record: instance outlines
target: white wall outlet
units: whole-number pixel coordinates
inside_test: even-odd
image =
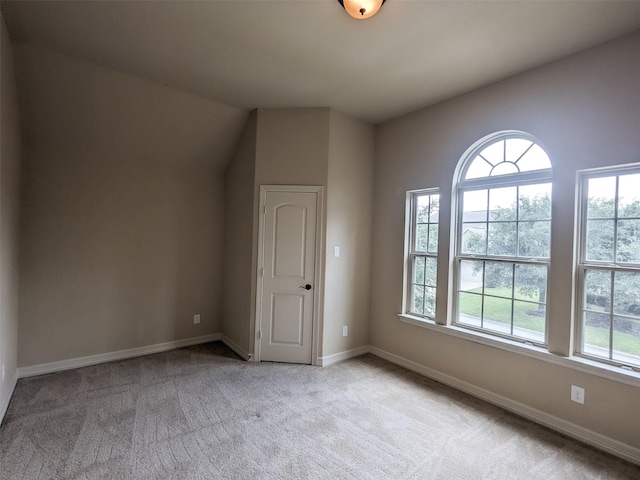
[[[195,324],[199,324],[201,319],[201,318],[200,314],[195,314],[193,318],[193,323]]]
[[[585,389],[582,387],[571,385],[571,399],[572,401],[580,404],[584,404],[585,400]]]
[[[348,326],[343,326],[343,331],[342,333],[344,337],[348,336]]]
[[[336,258],[340,257],[340,246],[334,246],[334,257]]]
[[[1,380],[4,381],[5,377],[5,366],[6,365],[2,364],[1,369]]]

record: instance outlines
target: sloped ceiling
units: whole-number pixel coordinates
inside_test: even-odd
[[[335,0],[257,1],[234,0],[199,2],[175,1],[47,1],[43,2],[15,1],[2,2],[3,12],[12,38],[240,108],[329,106],[375,124],[562,57],[640,28],[640,1],[428,1],[388,0],[377,16],[363,22],[350,18]]]

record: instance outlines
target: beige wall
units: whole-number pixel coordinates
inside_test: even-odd
[[[246,112],[25,45],[15,47],[23,117],[25,175],[22,198],[19,366],[25,366],[136,347],[220,332],[222,309],[223,204],[224,200],[223,172],[247,118]],[[200,325],[193,325],[193,314],[202,314]]]
[[[330,108],[286,108],[284,109],[259,109],[257,118],[256,165],[254,192],[254,235],[252,269],[255,273],[257,267],[259,204],[259,190],[261,185],[310,185],[327,186]],[[250,333],[255,331],[255,299],[252,303]],[[256,277],[252,277],[251,294],[254,300],[256,293]],[[324,246],[320,250],[320,265],[325,257]],[[252,335],[251,351],[253,351],[255,340]],[[322,322],[322,312],[320,308],[320,322]],[[320,356],[322,351],[321,346],[318,350]]]
[[[295,108],[291,109],[258,109],[258,118],[255,187],[268,184],[281,185],[326,185],[327,177],[329,126],[330,108]]]
[[[640,388],[468,341],[400,322],[397,315],[401,310],[405,192],[411,189],[439,186],[442,190],[437,316],[439,322],[447,321],[450,201],[453,173],[459,158],[472,143],[490,133],[507,129],[523,130],[536,136],[549,152],[554,166],[551,271],[549,303],[551,349],[562,354],[570,351],[575,170],[640,161],[640,61],[640,32],[432,107],[380,125],[377,130],[373,267],[371,343],[375,346],[451,376],[640,449],[640,432],[634,419],[640,418]],[[583,407],[569,400],[571,383],[586,387],[586,403]]]
[[[323,341],[322,355],[325,356],[367,345],[369,340],[369,307],[370,269],[373,186],[374,130],[371,125],[331,109],[330,121],[326,224],[326,248]],[[345,325],[349,327],[348,337],[343,337],[342,329]],[[340,247],[340,256],[336,258],[334,254],[334,246]]]
[[[0,186],[0,365],[4,366],[4,379],[0,379],[0,423],[9,399],[17,366],[18,322],[18,254],[19,194],[21,151],[21,138],[13,53],[4,19],[0,14],[1,37],[0,42],[1,51],[0,64]]]
[[[259,213],[259,190],[261,185],[319,185],[325,187],[325,244],[340,245],[342,250],[341,258],[325,257],[324,244],[320,250],[320,263],[325,270],[323,284],[324,298],[320,306],[321,333],[319,355],[323,356],[366,345],[368,341],[370,231],[372,218],[373,154],[374,128],[347,115],[325,108],[304,108],[300,109],[258,109],[256,121],[250,120],[226,174],[225,267],[225,316],[222,332],[243,349],[252,352],[254,346],[257,245]],[[248,220],[252,228],[252,243],[247,245]],[[342,325],[348,325],[351,329],[348,337],[342,337]],[[247,190],[246,181],[254,182],[251,196]],[[251,201],[251,215],[247,216],[248,201]]]
[[[247,353],[250,351],[250,343],[252,336],[249,329],[252,319],[252,305],[256,301],[251,295],[251,286],[256,273],[252,268],[254,238],[254,184],[256,153],[257,111],[253,111],[246,125],[239,143],[225,174],[225,198],[223,310],[222,333]]]

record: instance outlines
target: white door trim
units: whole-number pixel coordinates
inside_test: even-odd
[[[261,362],[261,344],[259,336],[261,331],[262,313],[263,280],[262,273],[264,266],[264,248],[265,212],[267,192],[300,192],[317,194],[316,253],[314,261],[315,269],[313,295],[312,343],[311,364],[317,366],[322,317],[322,310],[321,306],[323,297],[324,255],[324,186],[318,186],[264,185],[260,185],[260,190],[258,236],[258,256],[256,276],[255,321],[253,336],[254,351],[253,360],[257,362]]]

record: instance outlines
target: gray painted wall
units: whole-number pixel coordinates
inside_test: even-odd
[[[255,302],[251,288],[255,275],[253,268],[254,244],[254,187],[257,123],[257,111],[253,111],[245,127],[239,143],[225,174],[225,213],[224,236],[223,314],[222,333],[246,352],[249,352],[253,337],[249,329],[252,319],[252,306]]]
[[[4,367],[4,379],[0,380],[0,421],[8,404],[17,366],[18,329],[19,239],[19,194],[21,155],[21,137],[13,51],[3,17],[0,15],[1,36],[0,41],[1,52],[0,77],[0,191],[0,365]]]
[[[576,170],[640,161],[640,56],[640,33],[636,33],[501,82],[380,125],[377,130],[371,306],[371,344],[452,377],[640,449],[640,431],[630,419],[640,418],[640,388],[400,322],[402,296],[405,194],[406,190],[430,187],[441,187],[441,213],[437,308],[437,322],[446,324],[449,275],[450,201],[454,169],[466,149],[479,139],[493,132],[509,129],[523,130],[536,136],[548,150],[554,167],[550,288],[549,303],[551,350],[561,355],[570,353],[572,324],[572,272]],[[588,400],[584,406],[572,403],[569,394],[571,383],[585,387]]]
[[[373,211],[373,185],[374,127],[338,111],[331,110],[330,122],[327,203],[324,323],[322,357],[367,345],[369,338],[369,296],[370,286],[371,234]],[[340,255],[337,259],[334,254],[334,246],[340,246]],[[345,325],[350,329],[347,337],[342,336],[342,330]]]
[[[22,200],[19,366],[26,366],[150,345],[221,332],[224,171],[248,116],[246,112],[43,50],[18,44],[16,48],[24,137],[24,178]],[[193,325],[193,314],[201,313],[201,324]]]

